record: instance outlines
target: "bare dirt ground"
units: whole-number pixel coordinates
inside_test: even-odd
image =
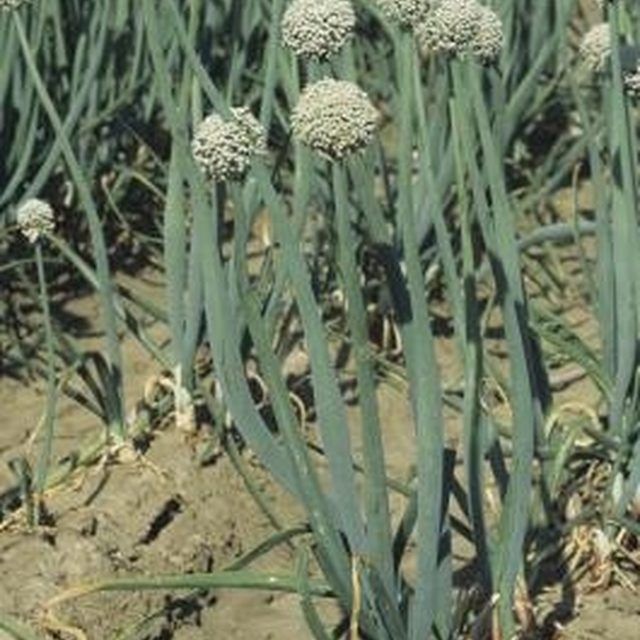
[[[255,546],[273,530],[249,495],[242,481],[225,455],[206,467],[198,464],[193,445],[171,425],[156,434],[142,461],[96,466],[76,477],[72,483],[49,494],[47,503],[52,525],[35,531],[16,525],[0,530],[0,610],[48,629],[48,638],[113,639],[146,616],[157,616],[141,638],[187,640],[226,638],[253,640],[310,638],[295,596],[250,592],[217,591],[188,598],[184,592],[93,594],[56,608],[53,616],[43,617],[43,604],[66,589],[101,578],[130,575],[210,571],[222,568]],[[633,640],[640,629],[640,596],[618,586],[605,592],[578,596],[572,612],[568,612],[564,637],[579,640]],[[3,462],[16,453],[15,441],[24,441],[38,419],[44,399],[40,390],[4,380],[0,386],[0,401],[4,416],[0,447]],[[410,424],[407,404],[393,389],[381,391],[382,417],[396,434],[386,439],[391,474],[401,478],[410,455],[411,439],[403,426]],[[298,508],[254,465],[252,471],[279,517],[290,526],[300,521]],[[294,561],[291,551],[282,547],[259,562],[258,568],[269,571],[290,571]],[[74,429],[83,430],[82,410],[70,407],[62,418],[70,436]],[[549,607],[561,599],[560,593],[545,596]],[[140,382],[144,377],[143,356],[139,357]],[[394,512],[398,513],[402,502],[396,500]],[[87,422],[86,429],[100,427]]]
[[[206,442],[189,439],[171,424],[155,432],[147,450],[139,460],[100,463],[77,473],[70,482],[46,495],[49,525],[30,531],[21,518],[0,524],[0,611],[49,629],[50,637],[99,639],[116,637],[142,618],[156,614],[144,638],[187,640],[199,638],[283,638],[304,637],[304,622],[295,598],[261,593],[219,592],[188,597],[190,593],[160,593],[89,595],[44,617],[43,605],[67,588],[109,577],[140,574],[203,572],[219,570],[254,547],[274,530],[259,510],[228,458],[222,455],[207,465],[199,464],[199,455]],[[24,385],[13,380],[1,379],[0,389],[3,423],[0,432],[0,489],[14,483],[6,462],[29,449],[30,437],[39,421],[46,400],[40,384]],[[56,459],[102,428],[98,421],[71,400],[62,398],[58,405]],[[147,381],[160,371],[140,347],[128,339],[123,342],[129,404],[141,399]],[[245,453],[253,478],[285,525],[301,521],[298,510]],[[279,551],[270,554],[259,567],[265,570],[289,570],[293,561],[290,553]],[[91,318],[95,300],[89,299],[80,304]]]
[[[208,466],[199,466],[194,445],[171,425],[157,432],[142,461],[94,466],[76,477],[73,482],[48,496],[47,505],[52,525],[35,531],[16,525],[0,530],[0,610],[48,628],[50,638],[113,639],[146,616],[158,616],[141,638],[191,640],[218,638],[245,640],[310,638],[295,596],[248,592],[218,591],[191,597],[184,593],[156,593],[93,594],[57,608],[54,616],[43,617],[43,604],[66,589],[101,578],[130,575],[220,570],[256,545],[273,530],[253,501],[228,459],[224,455]],[[625,589],[615,588],[604,593],[579,596],[563,637],[579,640],[633,640],[640,629],[640,596]],[[14,456],[38,420],[44,397],[38,387],[23,387],[4,379],[0,385],[0,401],[4,416],[0,442],[2,463]],[[396,390],[381,390],[382,417],[389,430],[386,441],[391,476],[404,477],[411,455],[410,418],[406,402]],[[257,465],[251,469],[279,517],[289,526],[300,521],[301,514],[289,498],[276,488]],[[98,427],[79,408],[62,405],[61,431],[66,439]],[[130,384],[131,397],[155,370],[144,355],[133,348],[128,353],[137,372]],[[286,546],[264,558],[258,566],[261,570],[290,571],[295,559]],[[550,606],[561,597],[556,593],[545,598]],[[394,512],[399,514],[402,500],[394,499]]]

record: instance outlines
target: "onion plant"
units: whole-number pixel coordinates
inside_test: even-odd
[[[607,22],[603,29],[606,46],[600,53],[600,67],[589,66],[596,71],[599,85],[599,99],[604,117],[601,136],[598,122],[587,111],[585,97],[574,87],[581,118],[589,144],[589,162],[597,190],[596,211],[598,251],[596,297],[603,350],[601,365],[604,376],[611,381],[610,391],[605,398],[608,409],[608,421],[606,433],[611,439],[605,455],[612,465],[607,508],[604,512],[612,535],[623,525],[629,505],[637,496],[640,479],[640,458],[637,441],[638,294],[636,290],[637,272],[636,256],[638,235],[637,209],[638,199],[638,163],[633,116],[637,95],[632,91],[638,51],[632,43],[637,34],[633,27],[632,15],[624,6],[612,5],[607,8]],[[594,44],[592,39],[585,38],[583,53],[588,54]]]
[[[122,393],[122,366],[114,305],[114,290],[112,284],[106,246],[96,205],[91,193],[91,189],[65,132],[63,124],[40,74],[19,9],[13,9],[13,23],[19,46],[29,73],[29,78],[56,135],[62,152],[76,187],[83,208],[87,216],[96,262],[96,270],[100,284],[98,291],[101,297],[107,347],[108,386],[107,390],[108,426],[115,437],[123,438],[125,433],[125,422]]]
[[[152,0],[144,2],[144,14],[161,100],[170,121],[176,161],[171,165],[189,185],[200,260],[208,336],[216,357],[216,373],[223,389],[224,399],[243,437],[277,479],[304,503],[317,543],[316,558],[345,609],[354,608],[354,595],[349,556],[366,559],[358,577],[360,625],[374,637],[426,637],[434,627],[442,637],[452,634],[451,615],[438,610],[438,605],[451,606],[452,598],[440,598],[439,591],[452,583],[444,571],[448,560],[439,556],[450,487],[443,486],[444,434],[441,385],[426,299],[414,194],[417,188],[411,174],[415,122],[421,122],[419,141],[428,158],[430,138],[416,93],[418,71],[412,36],[408,29],[391,26],[397,66],[397,199],[388,213],[393,221],[390,234],[383,209],[366,187],[374,182],[366,176],[356,195],[349,197],[349,184],[376,167],[370,154],[365,162],[355,161],[350,173],[350,156],[369,143],[376,120],[367,121],[366,97],[352,83],[319,78],[337,72],[327,59],[334,52],[311,12],[291,4],[287,33],[295,34],[295,21],[310,20],[319,34],[312,62],[304,45],[296,50],[311,83],[302,94],[293,115],[293,133],[297,140],[329,160],[334,209],[326,211],[337,227],[339,266],[346,293],[348,335],[354,349],[363,420],[365,503],[361,513],[345,410],[327,345],[327,338],[295,228],[288,224],[282,200],[258,156],[254,171],[247,175],[251,138],[241,135],[254,127],[236,111],[219,105],[219,90],[211,91],[211,79],[199,84],[214,108],[221,109],[214,126],[236,137],[227,153],[224,136],[217,138],[214,129],[194,147],[196,165],[192,159],[184,108],[169,83],[167,54],[163,51],[159,18]],[[372,233],[388,250],[386,261],[402,335],[416,425],[416,515],[419,572],[414,586],[394,569],[384,467],[371,365],[368,361],[368,333],[358,274],[358,264],[349,250],[357,237],[352,234],[358,211],[371,205]],[[483,152],[493,172],[481,178],[492,186],[492,199],[500,205],[501,223],[487,222],[499,230],[488,232],[507,273],[497,273],[500,284],[509,277],[504,303],[510,344],[516,364],[518,428],[514,436],[519,462],[510,481],[501,534],[506,540],[493,569],[503,600],[503,623],[508,629],[514,583],[522,565],[522,548],[527,525],[535,419],[532,373],[526,359],[532,350],[518,305],[524,306],[516,244],[500,164],[501,137],[495,140],[487,114],[478,123]],[[271,300],[261,301],[237,255],[225,266],[219,231],[225,201],[232,203],[236,228],[245,230],[241,244],[236,237],[233,250],[245,256],[247,224],[262,201],[269,213],[279,254],[275,266],[284,273],[285,291],[274,290],[274,295],[292,295],[299,313],[310,358],[318,423],[331,478],[331,490],[327,494],[320,484],[289,401],[281,367],[271,348],[272,339],[262,314]],[[242,326],[247,328],[272,400],[279,432],[274,438],[252,407],[242,365]],[[452,298],[457,299],[456,326],[464,327],[463,301],[458,297],[456,265],[441,210],[443,201],[429,203],[436,209],[438,242],[443,251]],[[431,161],[425,159],[421,176],[432,186],[438,184]],[[487,110],[478,80],[473,75],[478,107]],[[199,80],[203,72],[193,53],[186,56]],[[295,207],[308,207],[306,197],[293,192]],[[479,413],[474,410],[469,432],[479,429]],[[246,179],[244,193],[228,183]],[[345,108],[344,115],[335,114],[332,102]],[[345,47],[343,30],[333,34]],[[185,242],[180,233],[167,241]],[[298,42],[289,35],[290,45],[295,51]],[[336,2],[336,16],[343,3]],[[207,190],[207,177],[214,189]]]
[[[46,482],[51,459],[54,431],[56,396],[56,379],[53,331],[41,241],[45,233],[53,229],[54,223],[52,210],[48,203],[36,199],[32,199],[24,202],[17,211],[17,222],[22,232],[34,247],[40,297],[45,331],[47,350],[47,400],[43,420],[43,428],[44,434],[42,447],[39,456],[34,483],[34,488],[37,495],[40,499],[46,487]],[[39,511],[40,503],[38,499],[36,518],[40,517]]]
[[[575,434],[557,439],[552,426],[559,416],[549,379],[549,350],[575,362],[591,377],[606,401],[607,413],[584,428],[595,456],[605,457],[611,468],[602,525],[610,536],[634,526],[627,515],[640,485],[637,350],[640,322],[637,255],[638,160],[633,120],[638,52],[632,45],[638,18],[621,3],[605,3],[611,38],[597,55],[600,110],[595,111],[576,78],[570,29],[576,3],[505,0],[482,4],[475,0],[301,0],[262,2],[143,0],[139,5],[123,0],[92,10],[85,43],[71,51],[62,37],[56,51],[72,70],[66,80],[75,98],[61,110],[44,59],[43,31],[65,32],[61,2],[18,6],[0,16],[0,34],[23,62],[12,73],[0,65],[0,100],[19,94],[26,106],[19,127],[27,155],[19,157],[14,140],[4,162],[0,206],[42,188],[63,159],[88,222],[95,268],[56,232],[48,242],[101,296],[107,344],[103,379],[88,378],[85,400],[119,437],[126,438],[118,327],[129,330],[171,374],[177,424],[194,428],[194,401],[203,399],[220,431],[228,419],[267,471],[305,509],[306,525],[286,531],[271,513],[245,471],[236,447],[228,449],[254,496],[279,531],[243,561],[215,574],[105,580],[67,595],[118,589],[261,588],[297,592],[311,633],[318,639],[332,636],[314,606],[318,596],[336,599],[352,636],[388,640],[462,637],[470,633],[508,639],[530,622],[523,613],[536,573],[546,550],[536,533],[571,530],[558,511],[577,447]],[[154,172],[140,179],[163,212],[153,247],[166,273],[166,312],[138,298],[137,305],[168,325],[170,340],[165,349],[152,342],[138,324],[132,297],[114,285],[86,144],[76,131],[117,106],[117,92],[136,92],[138,115],[160,132]],[[576,244],[584,272],[595,258],[595,274],[584,273],[601,332],[601,349],[588,345],[529,293],[526,276],[538,276],[526,251],[561,240]],[[380,271],[399,338],[402,370],[412,411],[412,425],[382,423],[377,377],[391,366],[372,346],[367,259]],[[576,164],[588,158],[596,199],[596,219],[541,226],[525,237],[521,230],[555,189],[577,174]],[[309,363],[317,437],[309,437],[290,397],[279,329],[296,323]],[[341,338],[354,369],[358,419],[350,422],[328,317],[326,284],[317,272],[324,267],[341,300]],[[441,371],[433,299],[438,296],[449,317],[461,381],[454,390]],[[390,479],[383,435],[408,428],[415,452],[408,481]],[[298,546],[296,571],[284,576],[252,573],[245,567],[283,541]],[[478,580],[454,587],[453,534],[467,538]],[[249,256],[253,223],[266,216],[272,233],[257,275]],[[73,346],[46,323],[51,411],[54,386],[53,345],[80,369]],[[202,386],[194,366],[196,351],[206,342],[211,349],[216,393]],[[48,474],[53,422],[49,422],[36,482],[39,492],[65,474],[59,468]],[[550,117],[558,116],[581,127],[563,126],[539,158],[531,147]],[[486,322],[495,312],[504,331],[505,361],[492,357]],[[116,33],[133,43],[124,79],[108,52]],[[498,417],[487,405],[484,384],[498,380],[510,417]],[[247,374],[250,360],[262,379],[271,417],[256,403]],[[447,446],[446,405],[459,412],[459,452]],[[41,245],[35,246],[44,315],[48,316]],[[47,153],[37,148],[37,123],[47,116]],[[320,217],[329,242],[311,232],[311,217]],[[390,491],[405,497],[400,514],[391,513]],[[595,257],[581,245],[585,234],[595,235]],[[92,77],[102,67],[109,79],[94,89]]]

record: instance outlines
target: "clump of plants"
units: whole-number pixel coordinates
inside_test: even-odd
[[[637,8],[628,2],[604,3],[601,23],[589,29],[577,3],[524,0],[357,1],[243,3],[143,1],[63,5],[36,1],[0,3],[0,32],[10,55],[0,68],[0,100],[15,131],[0,122],[0,140],[6,149],[0,170],[0,238],[11,242],[0,278],[37,279],[37,289],[17,288],[11,295],[38,297],[41,320],[29,342],[16,340],[0,366],[34,367],[49,383],[40,454],[16,466],[17,483],[0,496],[0,518],[23,509],[34,526],[46,511],[47,490],[67,479],[74,466],[54,460],[56,396],[71,393],[97,415],[105,428],[80,453],[74,464],[92,465],[106,453],[134,450],[139,433],[153,431],[155,416],[127,412],[118,332],[131,332],[162,366],[166,393],[158,410],[188,432],[198,429],[196,406],[206,410],[232,457],[244,446],[304,510],[307,530],[279,531],[263,548],[291,543],[299,560],[289,575],[269,575],[248,569],[99,581],[83,590],[187,588],[258,588],[296,592],[312,637],[388,640],[471,637],[509,638],[540,631],[532,607],[549,563],[566,565],[567,580],[588,573],[593,584],[628,583],[638,562],[640,495],[638,223],[637,81],[640,58]],[[90,357],[77,351],[50,309],[51,290],[62,286],[52,255],[100,296],[105,351]],[[162,266],[166,287],[165,309],[157,309],[118,285],[108,226],[125,227]],[[570,220],[543,222],[537,217],[562,187],[576,193],[581,183],[593,185],[593,215],[575,210]],[[381,419],[379,389],[395,371],[401,379],[412,409],[413,424],[387,424]],[[288,385],[286,339],[295,333],[307,359],[311,396],[307,407]],[[554,378],[556,363],[569,364],[590,380],[598,398],[562,402]],[[385,444],[401,428],[413,438],[412,474],[402,481],[389,477]],[[150,136],[136,156],[122,140],[96,141],[100,125],[116,128],[119,119],[147,127]],[[560,299],[573,285],[599,336],[590,343],[572,328]],[[473,580],[460,583],[451,544],[458,535],[472,548]],[[345,618],[337,630],[329,629],[316,608],[318,598],[334,598]],[[137,320],[143,311],[168,327],[168,344],[154,343]],[[267,218],[271,235],[258,261],[250,257],[256,219]],[[150,222],[128,219],[123,210],[141,184]],[[566,282],[557,264],[568,244],[581,265],[575,282]],[[452,343],[459,378],[447,379],[438,347],[444,339]],[[76,215],[85,247],[53,219]],[[343,382],[353,381],[358,421],[349,421]],[[455,411],[457,450],[448,445],[446,411]],[[393,354],[372,330],[378,322],[395,336]],[[403,495],[402,512],[391,515],[390,492]],[[0,627],[21,638],[19,625],[0,616]],[[349,371],[335,364],[339,348],[348,350]],[[87,37],[84,46],[71,44],[74,25]],[[198,364],[204,347],[212,354],[205,373]],[[313,437],[306,430],[306,412],[313,413]],[[111,51],[118,37],[132,46]],[[96,185],[110,185],[103,201]]]

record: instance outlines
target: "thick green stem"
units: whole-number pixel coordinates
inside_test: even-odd
[[[429,637],[435,618],[438,595],[438,556],[442,517],[444,426],[442,410],[442,391],[434,342],[426,300],[425,282],[420,259],[413,204],[411,172],[412,160],[413,121],[412,114],[413,79],[412,75],[413,45],[410,34],[402,33],[399,37],[398,65],[400,86],[398,110],[400,119],[398,162],[398,215],[407,276],[410,308],[407,317],[399,318],[400,323],[406,323],[408,343],[404,345],[410,379],[410,388],[416,426],[416,463],[418,483],[418,511],[417,520],[418,556],[418,576],[410,614],[410,640],[423,640]]]
[[[35,243],[35,250],[41,305],[43,314],[47,353],[47,399],[44,420],[44,436],[37,463],[34,481],[34,488],[37,495],[41,496],[45,489],[50,464],[54,433],[56,397],[56,378],[54,356],[54,340],[49,302],[42,252],[41,239]],[[38,505],[36,505],[36,517],[39,518],[39,512]]]
[[[487,596],[492,591],[490,560],[483,505],[484,499],[482,470],[484,458],[483,435],[482,431],[483,423],[480,405],[480,388],[482,373],[483,350],[480,321],[481,315],[477,298],[477,285],[474,261],[472,217],[468,200],[463,155],[460,137],[459,116],[455,100],[451,100],[451,112],[454,152],[456,163],[458,201],[461,214],[461,223],[463,266],[464,333],[463,337],[464,359],[464,390],[463,409],[464,455],[468,486],[469,508],[479,562],[481,578]]]
[[[475,68],[468,66],[463,81],[457,83],[457,100],[462,101],[464,93],[471,87],[476,118],[491,197],[493,218],[491,218],[484,194],[478,194],[478,212],[486,244],[495,254],[492,266],[502,308],[510,360],[510,374],[512,379],[513,441],[514,456],[500,522],[496,585],[500,594],[499,610],[501,627],[508,638],[514,628],[512,610],[517,575],[522,570],[524,543],[529,521],[529,510],[532,486],[535,436],[540,424],[540,398],[538,384],[545,383],[535,379],[535,353],[528,328],[526,300],[522,280],[513,216],[508,200],[498,145],[495,140],[481,88],[479,74]]]
[[[346,291],[347,319],[355,358],[362,426],[363,460],[365,483],[365,507],[370,563],[379,571],[388,593],[393,594],[396,590],[393,577],[392,540],[388,499],[386,488],[385,462],[373,367],[369,344],[369,337],[366,310],[360,284],[360,275],[356,259],[357,240],[352,230],[351,208],[348,201],[346,175],[343,167],[336,163],[332,167],[336,225],[339,244],[339,264]]]

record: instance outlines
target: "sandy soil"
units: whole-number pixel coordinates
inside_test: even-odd
[[[194,445],[172,426],[157,432],[143,460],[95,466],[46,498],[52,525],[35,531],[14,524],[0,532],[0,610],[50,630],[46,637],[112,639],[146,616],[162,613],[139,638],[189,640],[217,638],[288,640],[310,638],[295,596],[248,592],[217,591],[190,597],[184,593],[135,593],[90,595],[54,609],[55,617],[43,618],[43,604],[66,589],[101,578],[128,575],[209,571],[222,568],[267,537],[273,529],[250,497],[226,456],[207,466],[199,466]],[[633,640],[640,625],[640,596],[618,587],[604,593],[579,596],[572,612],[568,612],[564,637],[579,640],[602,639]],[[0,401],[3,407],[2,458],[6,461],[17,449],[6,445],[23,438],[36,422],[43,394],[33,387],[19,389],[5,380],[0,386]],[[381,393],[383,421],[394,426],[395,437],[387,439],[391,474],[400,478],[410,457],[411,438],[401,426],[410,424],[407,405],[396,391],[385,388]],[[300,521],[300,512],[246,455],[253,476],[281,521],[290,526]],[[290,571],[294,561],[292,552],[284,546],[258,562],[261,570]],[[82,425],[81,410],[70,408],[64,419]],[[549,609],[560,600],[560,594],[547,597]],[[398,514],[403,501],[396,497],[393,510]],[[464,546],[458,550],[458,559],[464,555]],[[20,403],[8,402],[18,396]],[[50,633],[57,628],[60,636]]]
[[[304,623],[293,598],[256,593],[218,593],[193,596],[177,593],[91,595],[55,611],[58,620],[42,618],[44,603],[66,588],[102,578],[132,574],[203,572],[220,569],[252,548],[272,532],[271,526],[254,502],[228,458],[224,456],[203,467],[198,458],[206,442],[189,439],[170,424],[164,430],[156,431],[147,451],[141,459],[99,464],[75,475],[72,482],[46,495],[49,526],[30,531],[20,519],[0,527],[0,611],[53,628],[57,625],[85,632],[87,639],[110,638],[169,603],[169,613],[150,626],[149,634],[139,637],[189,639],[217,637],[240,638],[283,638],[304,637]],[[44,401],[43,389],[4,379],[0,383],[0,404],[3,408],[3,427],[0,431],[0,489],[6,488],[12,480],[6,462],[24,451],[39,420]],[[56,447],[57,458],[102,427],[93,417],[67,399],[61,399],[58,409],[59,425]],[[145,382],[159,371],[140,348],[127,340],[124,344],[129,398],[140,398]],[[246,452],[244,458],[253,478],[285,525],[300,522],[300,512],[268,479]],[[294,560],[286,550],[272,553],[259,565],[263,570],[287,570]],[[74,637],[72,632],[63,632],[60,637]]]

